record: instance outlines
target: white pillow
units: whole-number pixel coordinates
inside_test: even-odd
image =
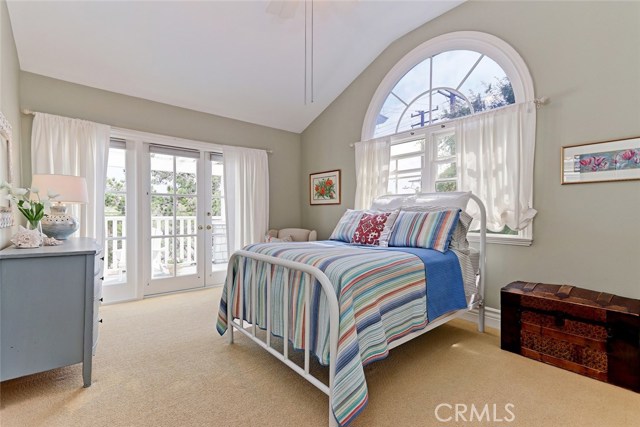
[[[432,195],[423,195],[411,196],[406,202],[404,206],[424,206],[435,207],[458,208],[465,211],[471,196],[471,192],[449,192],[447,193],[439,193]]]
[[[386,221],[385,226],[383,230],[380,235],[379,242],[379,246],[384,247],[389,247],[389,242],[393,228],[397,219],[400,210],[396,209],[396,210],[392,211]]]
[[[386,212],[393,211],[399,209],[407,203],[408,196],[382,196],[373,200],[371,207],[371,211],[377,211]]]

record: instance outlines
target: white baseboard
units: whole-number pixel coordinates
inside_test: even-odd
[[[485,307],[485,326],[500,331],[500,321],[501,317],[499,309],[489,307]],[[473,310],[465,312],[460,318],[476,323],[478,322],[478,309],[473,309]]]

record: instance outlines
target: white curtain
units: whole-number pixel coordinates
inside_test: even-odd
[[[33,122],[31,144],[32,174],[56,174],[82,176],[86,179],[89,199],[89,203],[85,205],[71,205],[71,212],[79,218],[80,224],[79,232],[81,237],[92,237],[103,243],[104,237],[104,194],[110,135],[110,126],[82,120],[40,113],[36,113]]]
[[[520,103],[461,119],[456,124],[456,133],[460,146],[459,162],[461,190],[471,191],[482,199],[487,208],[487,228],[493,231],[501,231],[505,225],[514,230],[524,229],[532,220],[537,211],[531,207],[533,184],[533,171],[535,144],[536,109],[534,103]],[[474,204],[470,204],[468,213],[477,218]]]
[[[257,243],[262,241],[268,230],[269,202],[269,181],[267,152],[263,150],[226,146],[223,149],[224,185],[227,225],[227,242],[229,254],[241,249],[248,244]]]
[[[369,209],[373,200],[377,197],[386,194],[388,190],[389,169],[390,159],[390,140],[387,138],[369,141],[355,143],[356,190],[355,199],[355,209]]]

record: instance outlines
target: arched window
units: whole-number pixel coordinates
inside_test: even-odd
[[[518,102],[533,101],[533,83],[525,62],[514,49],[499,38],[485,33],[466,31],[446,34],[427,41],[410,52],[395,65],[384,78],[377,90],[368,109],[363,126],[362,141],[405,132],[443,123],[449,120]]]
[[[504,70],[486,54],[469,50],[449,50],[424,59],[405,74],[391,90],[378,113],[373,137],[380,137],[440,123],[444,121],[515,103],[515,98],[512,85]]]
[[[520,55],[509,45],[495,36],[478,32],[454,32],[431,39],[405,55],[387,74],[374,94],[363,123],[362,141],[386,137],[391,141],[388,193],[403,194],[465,190],[461,188],[460,152],[462,135],[457,135],[457,124],[471,116],[510,105],[534,100],[533,83],[527,67]],[[513,239],[522,238],[523,244],[530,242],[531,227],[518,232],[505,227],[497,233],[512,235]]]

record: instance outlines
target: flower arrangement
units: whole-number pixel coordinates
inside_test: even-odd
[[[0,189],[5,189],[9,191],[5,197],[9,200],[15,202],[19,211],[23,214],[32,229],[36,228],[44,216],[49,210],[52,200],[60,195],[49,190],[47,198],[41,200],[39,193],[39,189],[35,187],[27,188],[15,188],[5,181],[0,185]]]
[[[315,189],[315,199],[328,199],[330,200],[335,198],[335,190],[336,192],[335,184],[331,178],[319,179],[321,180],[316,181],[314,191]]]

